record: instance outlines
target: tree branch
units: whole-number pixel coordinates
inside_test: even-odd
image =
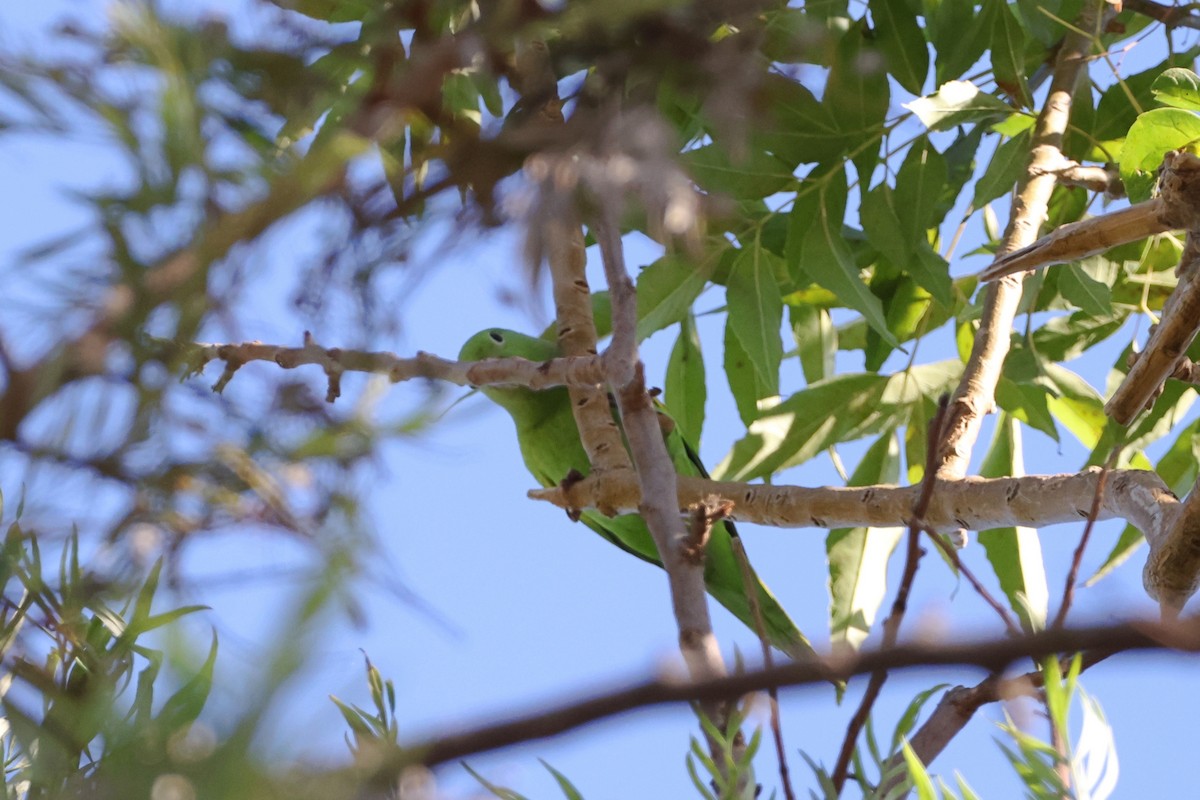
[[[1189,232],[1177,271],[1179,282],[1164,305],[1161,322],[1156,326],[1145,347],[1120,385],[1106,404],[1104,411],[1125,426],[1151,402],[1163,383],[1174,371],[1200,329],[1200,281],[1196,281],[1197,265],[1200,260],[1200,158],[1184,150],[1167,152],[1160,173],[1160,201],[1164,210],[1163,217]]]
[[[476,754],[556,735],[584,725],[636,709],[674,703],[728,701],[771,687],[797,686],[844,680],[881,669],[892,670],[940,665],[968,665],[980,667],[994,676],[979,687],[944,699],[939,706],[963,701],[963,693],[974,693],[971,710],[1004,695],[1000,689],[1013,682],[994,677],[1021,658],[1039,659],[1067,652],[1096,651],[1108,654],[1140,650],[1169,650],[1192,653],[1200,651],[1200,619],[1168,621],[1134,620],[1094,627],[1040,631],[1023,637],[971,642],[902,644],[890,649],[856,652],[840,651],[838,655],[692,683],[663,677],[553,707],[541,703],[537,712],[414,743],[387,754],[378,765],[378,778],[386,781],[407,767],[418,763],[430,767]]]
[[[1030,163],[1013,202],[1009,225],[1000,249],[1001,255],[1017,250],[1034,241],[1047,212],[1048,203],[1057,179],[1054,170],[1066,163],[1060,145],[1068,124],[1073,94],[1098,33],[1103,27],[1108,5],[1102,0],[1088,0],[1080,14],[1077,27],[1065,36],[1057,58],[1048,96],[1035,124]],[[948,430],[939,455],[939,478],[964,477],[984,416],[994,407],[994,393],[1009,346],[1012,324],[1022,292],[1020,281],[1011,275],[987,286],[979,327],[968,362],[951,404]]]
[[[993,281],[1003,277],[1052,265],[1074,261],[1103,252],[1114,247],[1168,231],[1176,227],[1165,216],[1168,209],[1159,197],[1148,201],[1076,222],[1063,225],[1029,245],[1001,255],[978,275],[981,281]]]
[[[732,519],[777,527],[892,527],[905,525],[920,489],[916,486],[809,487],[739,483],[680,476],[678,501],[681,511],[713,495],[730,503]],[[1079,473],[996,478],[939,479],[924,522],[934,532],[948,533],[961,528],[978,530],[1013,526],[1036,527],[1087,519],[1101,469],[1094,467]],[[1179,512],[1179,502],[1154,471],[1115,470],[1111,472],[1097,519],[1123,518],[1140,529],[1154,545]],[[529,491],[529,496],[568,509],[597,508],[612,514],[635,512],[641,497],[637,483],[628,473],[605,476],[591,476],[570,485]]]
[[[1134,12],[1148,16],[1163,23],[1168,27],[1184,27],[1196,29],[1200,29],[1200,19],[1193,11],[1191,5],[1179,6],[1172,6],[1150,0],[1124,0],[1124,7]]]

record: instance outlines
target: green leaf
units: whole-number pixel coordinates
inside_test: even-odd
[[[1145,539],[1141,531],[1131,525],[1127,525],[1109,553],[1105,558],[1101,565],[1084,583],[1084,587],[1090,587],[1111,573],[1131,556],[1143,543]]]
[[[831,638],[834,643],[843,643],[857,649],[867,637],[886,593],[888,560],[905,529],[898,527],[878,528],[856,527],[830,530],[826,542],[827,558],[829,567],[830,623]],[[880,437],[866,452],[850,478],[848,486],[899,483],[900,453],[894,428]]]
[[[1111,313],[1112,309],[1111,291],[1107,285],[1092,278],[1077,262],[1058,269],[1058,288],[1063,297],[1086,314],[1102,317]]]
[[[997,405],[1020,421],[1058,441],[1058,432],[1048,406],[1049,393],[1046,387],[1034,382],[1017,382],[1003,375],[998,382],[995,395]]]
[[[943,84],[935,94],[921,97],[902,106],[915,114],[930,131],[946,131],[965,124],[987,122],[1005,118],[1012,113],[1012,108],[1002,101],[982,91],[970,81],[955,80]]]
[[[797,165],[805,163],[830,162],[843,154],[848,146],[846,137],[827,108],[821,104],[809,90],[797,81],[775,73],[766,75],[761,90],[764,102],[771,116],[754,134],[755,140],[781,160],[786,165]]]
[[[1126,317],[1125,313],[1110,308],[1104,315],[1093,316],[1080,311],[1067,316],[1052,318],[1032,334],[1034,349],[1050,361],[1067,361],[1077,357],[1097,343],[1104,340],[1119,330]]]
[[[544,760],[539,758],[539,762],[548,770],[555,779],[567,800],[583,800],[583,796],[565,776]]]
[[[705,368],[698,335],[693,317],[688,313],[682,320],[679,335],[669,358],[665,382],[664,403],[686,441],[698,449],[705,415],[705,405],[707,394]]]
[[[972,204],[978,210],[992,200],[1011,192],[1013,188],[1024,172],[1028,163],[1031,132],[1027,129],[1019,133],[1000,145],[996,150],[987,168],[976,184]]]
[[[907,265],[909,273],[919,286],[930,294],[942,307],[945,312],[952,312],[954,308],[954,283],[949,273],[949,263],[934,251],[931,246],[925,243],[919,243]],[[896,332],[901,341],[905,341],[900,331]],[[930,324],[929,328],[936,327]]]
[[[1158,169],[1166,152],[1180,147],[1200,137],[1200,117],[1188,111],[1170,108],[1152,110],[1140,115],[1130,129],[1120,156],[1120,175],[1126,187],[1131,202],[1142,202],[1150,197]]]
[[[775,395],[764,386],[750,357],[734,331],[731,321],[727,319],[724,338],[724,369],[729,386],[742,421],[748,426],[759,416],[759,402],[767,398]]]
[[[892,739],[892,751],[899,749],[901,745],[915,725],[921,710],[933,695],[945,689],[949,688],[949,684],[938,684],[918,693],[914,697],[898,720]]]
[[[977,535],[1012,609],[1016,612],[1027,629],[1039,629],[1044,626],[1048,607],[1049,594],[1040,544],[1036,530],[1023,527],[1008,527],[982,531]],[[1023,474],[1023,461],[1020,431],[1015,420],[1006,414],[1001,414],[992,443],[981,466],[980,474],[985,477],[1017,476]]]
[[[991,60],[994,76],[998,85],[1008,94],[1018,100],[1022,107],[1028,107],[1032,101],[1025,73],[1025,32],[1006,0],[987,0],[988,4],[979,25],[991,29]]]
[[[839,375],[806,387],[774,406],[762,410],[748,426],[747,436],[736,443],[713,474],[723,480],[747,480],[766,477],[781,469],[805,462],[833,444],[883,432],[904,420],[915,404],[954,388],[962,371],[961,361],[951,360],[916,366],[907,371],[888,376],[866,373]],[[828,409],[838,409],[838,414],[829,414]]]
[[[920,95],[929,69],[929,56],[926,41],[913,9],[907,0],[870,0],[869,6],[878,43],[887,58],[891,74],[899,84],[914,95]]]
[[[882,68],[882,61],[869,44],[865,19],[851,24],[838,43],[824,93],[823,104],[837,124],[845,139],[848,149],[856,152],[852,159],[864,184],[869,178],[878,159],[878,146],[874,144],[881,139],[890,99],[890,92],[886,73]]]
[[[862,313],[867,322],[879,333],[883,340],[896,347],[900,344],[888,329],[881,303],[859,276],[859,271],[842,235],[840,219],[834,220],[828,216],[828,209],[822,206],[805,237],[799,267],[817,283],[835,294],[841,303]]]
[[[989,28],[981,24],[973,4],[959,0],[922,0],[922,5],[927,24],[926,32],[936,51],[936,81],[940,85],[959,77],[983,55],[989,43]]]
[[[461,764],[468,773],[473,777],[486,789],[494,796],[503,800],[527,800],[529,799],[514,791],[494,784],[490,782],[472,768],[463,760]]]
[[[779,368],[783,353],[781,337],[782,315],[782,297],[775,275],[785,269],[782,259],[756,243],[742,249],[735,258],[727,283],[727,300],[729,323],[758,372],[761,384],[771,395],[778,394]]]
[[[719,253],[709,252],[700,260],[670,253],[644,268],[639,274],[637,280],[637,305],[638,319],[635,338],[640,342],[659,330],[679,322],[687,316],[695,300],[705,288],[719,260]]]
[[[174,694],[166,700],[158,715],[157,719],[162,722],[167,730],[176,730],[195,721],[202,711],[211,691],[213,674],[218,647],[217,637],[214,630],[208,655],[204,663],[194,676],[190,679]]]
[[[794,182],[793,167],[776,157],[759,149],[751,149],[745,158],[736,162],[732,161],[724,149],[713,143],[682,153],[681,160],[700,186],[707,192],[726,194],[736,199],[761,199],[781,191]]]
[[[937,792],[925,766],[906,740],[903,744],[902,750],[909,777],[918,800],[938,800]]]
[[[1191,111],[1200,111],[1200,76],[1191,70],[1182,68],[1170,68],[1155,79],[1152,85],[1151,90],[1156,100],[1165,105]]]
[[[941,192],[947,180],[947,169],[945,160],[927,139],[923,137],[912,145],[897,174],[895,192],[895,210],[908,245],[908,251],[912,252],[921,244],[928,244],[928,229],[937,224],[932,215],[938,204]]]
[[[912,245],[902,226],[897,212],[893,188],[885,182],[881,182],[863,196],[860,208],[860,217],[863,230],[869,242],[892,263],[901,264],[906,262],[912,250]]]
[[[808,383],[813,383],[835,375],[835,360],[837,349],[837,331],[827,310],[808,303],[789,304],[789,314],[792,330],[805,378]]]

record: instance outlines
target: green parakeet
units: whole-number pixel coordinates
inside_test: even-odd
[[[515,423],[519,446],[527,468],[542,487],[555,486],[573,470],[586,475],[590,465],[578,433],[567,390],[559,388],[538,392],[518,387],[482,387],[484,394],[507,411]],[[741,572],[731,545],[732,522],[722,521],[714,524],[707,552],[705,578],[709,593],[754,631],[755,627]],[[503,357],[521,357],[533,361],[547,361],[560,355],[557,344],[504,329],[489,329],[472,336],[461,349],[459,360],[472,361]],[[615,545],[651,563],[662,566],[653,539],[642,518],[635,514],[607,517],[590,508],[582,512],[581,521]],[[810,645],[764,584],[755,577],[766,633],[771,644],[797,659],[813,654]],[[684,475],[708,477],[701,463],[674,426],[663,426],[673,428],[664,438],[677,471]]]

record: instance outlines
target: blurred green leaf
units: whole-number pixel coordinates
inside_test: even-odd
[[[929,69],[929,56],[925,37],[917,21],[914,9],[907,0],[870,0],[869,6],[880,48],[886,56],[891,74],[899,84],[914,95],[920,95]]]

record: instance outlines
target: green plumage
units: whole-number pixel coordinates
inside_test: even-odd
[[[571,470],[587,475],[589,462],[579,436],[566,388],[557,388],[541,392],[520,388],[485,387],[481,391],[508,412],[516,425],[518,441],[525,464],[539,484],[546,487],[557,485]],[[713,528],[707,552],[705,578],[709,593],[753,630],[755,626],[731,542],[732,523],[718,522]],[[560,355],[556,343],[501,329],[489,329],[472,336],[461,350],[459,360],[472,361],[503,357],[520,357],[533,361],[547,361]],[[635,514],[607,517],[592,509],[584,511],[580,521],[626,551],[661,566],[656,547],[643,519]],[[774,646],[799,659],[812,653],[810,645],[764,584],[756,577],[759,599],[768,638]],[[675,427],[664,438],[676,470],[683,475],[708,477],[701,463]]]

